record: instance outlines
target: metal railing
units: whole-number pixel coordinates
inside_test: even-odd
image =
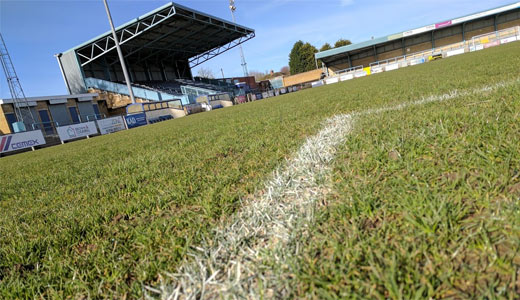
[[[87,121],[87,122],[99,120],[107,118],[105,114],[92,114],[94,115],[89,115],[85,116]]]
[[[31,123],[32,130],[41,130],[45,137],[46,136],[56,136],[57,134],[57,127],[59,127],[60,126],[58,122],[51,121],[49,122]]]
[[[339,76],[339,75],[347,73],[356,72],[362,70],[363,70],[364,66],[362,65],[358,66],[357,66],[346,69],[336,71],[335,74],[335,76]]]

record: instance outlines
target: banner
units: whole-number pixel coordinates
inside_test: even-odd
[[[312,85],[312,88],[319,87],[325,85],[322,83],[324,82],[320,80],[320,81],[313,82],[311,85]]]
[[[407,37],[409,36],[418,34],[430,31],[436,29],[436,25],[435,24],[431,24],[433,25],[430,25],[412,30],[408,31],[403,33],[403,37]]]
[[[491,42],[484,45],[485,50],[486,49],[491,47],[498,46],[500,45],[500,41],[498,39],[497,41]]]
[[[437,29],[445,27],[452,25],[452,20],[448,21],[446,21],[441,23],[437,23],[435,26],[436,30]]]
[[[354,77],[354,75],[352,74],[345,74],[347,75],[342,75],[340,78],[341,82],[342,81],[352,80]]]
[[[46,143],[41,130],[35,130],[37,131],[32,131],[7,135],[0,137],[0,153],[4,153],[12,151],[24,149],[46,144]]]
[[[367,76],[367,72],[365,71],[360,71],[362,72],[358,72],[354,74],[354,77],[357,78],[363,77]]]
[[[506,44],[512,42],[517,41],[517,37],[515,36],[507,38],[505,38],[500,40],[501,44]]]
[[[340,80],[336,77],[328,79],[325,80],[325,81],[327,85],[330,84],[338,83],[339,81]]]
[[[62,142],[73,139],[90,136],[98,133],[97,128],[95,122],[86,122],[88,123],[73,124],[73,125],[58,127],[57,130],[59,136]]]
[[[100,120],[97,120],[97,124],[101,134],[103,135],[116,132],[121,131],[126,129],[123,118],[120,116],[116,116],[118,117],[113,117]]]
[[[137,127],[146,125],[148,124],[147,120],[146,115],[145,113],[142,113],[138,114],[134,114],[125,116],[125,118],[128,128],[129,129]]]
[[[385,66],[385,71],[390,71],[399,69],[399,64],[397,63],[393,63],[395,64],[392,64]]]
[[[373,74],[382,73],[384,71],[383,68],[384,67],[378,66],[374,66],[376,67],[371,67],[371,73]]]
[[[421,59],[415,59],[411,61],[410,62],[410,66],[412,66],[425,63],[425,59],[423,58],[419,58]]]
[[[446,53],[446,56],[449,57],[458,55],[463,54],[465,53],[465,49],[463,48],[460,49],[449,51]]]

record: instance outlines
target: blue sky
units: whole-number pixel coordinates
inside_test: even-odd
[[[243,46],[249,70],[267,71],[272,69],[276,71],[288,64],[288,55],[294,43],[298,40],[307,41],[319,48],[326,42],[333,44],[339,38],[351,39],[354,43],[407,30],[413,28],[512,3],[513,0],[379,0],[236,0],[237,10],[236,15],[238,23],[256,30],[256,37]],[[71,48],[107,31],[109,27],[102,0],[0,0],[0,31],[4,37],[27,97],[67,94],[59,68],[53,55]],[[109,0],[114,22],[117,26],[169,2],[160,0]],[[238,49],[234,49],[202,65],[212,70],[216,76],[220,76],[220,69],[223,68],[225,76],[242,76]],[[226,19],[231,19],[227,0],[178,0],[177,3]],[[4,74],[0,70],[0,98],[11,98]]]

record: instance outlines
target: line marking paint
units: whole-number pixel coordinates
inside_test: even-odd
[[[261,192],[257,193],[253,199],[245,202],[243,207],[233,218],[232,224],[225,228],[216,228],[212,238],[202,242],[202,247],[196,248],[187,255],[191,258],[180,266],[175,274],[167,274],[174,282],[173,286],[165,282],[158,288],[145,287],[145,292],[159,295],[163,299],[189,299],[238,298],[259,299],[263,291],[263,297],[267,298],[287,296],[289,292],[285,286],[275,283],[280,276],[264,263],[267,259],[276,266],[281,266],[286,262],[286,258],[297,254],[299,246],[291,247],[286,246],[292,241],[301,239],[303,236],[296,236],[307,221],[312,221],[315,205],[330,189],[326,183],[337,148],[345,141],[353,128],[353,118],[392,111],[434,102],[441,102],[471,95],[477,95],[520,83],[520,78],[513,81],[503,82],[477,89],[467,90],[454,90],[446,94],[427,97],[419,100],[350,114],[343,114],[332,117],[324,122],[324,128],[315,135],[308,138],[292,159],[288,160],[283,167],[276,170]],[[146,294],[150,299],[155,297]]]

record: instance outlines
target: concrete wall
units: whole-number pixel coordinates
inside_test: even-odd
[[[315,70],[314,70],[298,74],[284,77],[283,79],[283,83],[284,87],[288,87],[296,85],[304,84],[305,83],[317,81],[319,80],[322,73],[322,69],[317,69]]]
[[[513,27],[518,26],[520,26],[520,19],[517,20],[509,21],[505,23],[499,24],[498,25],[498,30],[502,30]]]
[[[427,50],[431,50],[433,47],[432,43],[431,42],[427,42],[411,46],[407,47],[406,50],[407,54],[411,54]]]
[[[178,118],[186,116],[186,112],[182,109],[178,109],[169,108],[165,109],[164,109],[149,111],[146,112],[147,119],[156,119],[163,116],[170,115],[174,118]]]
[[[367,67],[371,65],[369,64],[372,63],[376,61],[375,57],[374,56],[370,56],[361,59],[355,60],[352,61],[352,64],[354,67],[359,66]]]
[[[448,45],[455,44],[460,42],[463,41],[463,37],[462,33],[457,34],[452,36],[442,38],[435,40],[435,47],[442,47]]]
[[[475,36],[476,36],[493,32],[495,31],[495,29],[494,24],[493,26],[485,27],[470,31],[466,31],[465,35],[466,39],[466,40],[470,40]]]
[[[404,49],[399,49],[395,50],[378,54],[378,60],[384,60],[393,58],[398,57],[404,55],[403,50]]]
[[[89,89],[88,92],[91,93],[97,93],[100,95],[94,99],[97,101],[106,101],[107,107],[107,115],[109,115],[111,110],[119,108],[125,107],[130,104],[131,104],[131,100],[129,96],[114,93],[95,89]],[[147,100],[139,98],[135,98],[137,103],[141,103],[148,102]]]

